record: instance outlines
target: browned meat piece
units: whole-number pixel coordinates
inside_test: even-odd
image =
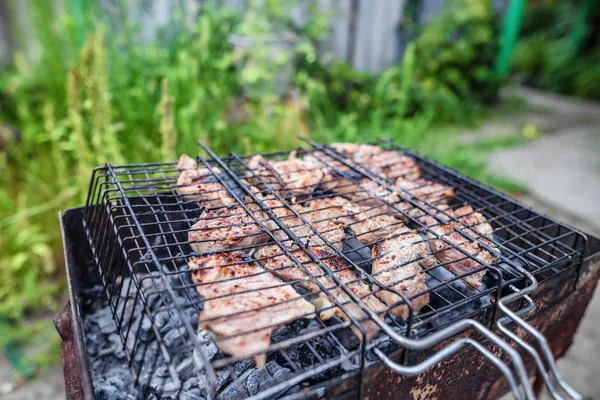
[[[399,229],[382,242],[373,246],[372,255],[373,260],[372,269],[372,276],[382,284],[395,289],[410,299],[414,313],[418,312],[424,306],[429,303],[429,293],[418,294],[427,290],[423,268],[428,268],[435,264],[422,238],[416,231],[404,227]],[[376,295],[389,306],[402,301],[401,297],[391,291],[381,290]],[[408,308],[404,303],[392,309],[393,314],[405,320],[408,316]]]
[[[335,143],[330,146],[336,151],[344,155],[355,163],[366,167],[372,171],[381,174],[387,178],[393,180],[399,178],[410,180],[419,178],[420,174],[420,169],[410,157],[401,154],[395,150],[387,150],[376,146],[365,144]]]
[[[369,244],[388,235],[400,227],[402,223],[390,215],[384,214],[388,207],[361,205],[368,202],[364,200],[358,204],[353,203],[343,197],[335,196],[337,197],[315,199],[302,204],[302,207],[296,207],[305,219],[312,223],[322,223],[326,221],[333,221],[353,230],[357,238],[365,244]]]
[[[212,208],[204,211],[188,233],[188,239],[193,250],[199,254],[203,254],[236,248],[248,247],[266,242],[269,238],[268,236],[261,228],[246,212],[241,206],[230,206],[225,208]],[[254,214],[262,220],[264,218],[260,212]]]
[[[265,183],[273,190],[279,192],[283,195],[298,196],[296,197],[309,195],[316,188],[323,178],[322,164],[311,160],[304,160],[297,158],[292,154],[288,160],[284,161],[265,160],[261,155],[257,155],[251,158],[248,164],[250,170],[246,173],[248,181],[253,184]]]
[[[393,216],[385,213],[390,211],[386,205],[367,206],[361,205],[365,202],[360,202],[354,206],[356,212],[352,215],[353,223],[349,226],[355,234],[358,240],[365,244],[372,244],[381,239],[388,236],[398,229],[403,226],[402,222]],[[398,214],[394,209],[394,215]]]
[[[331,221],[347,226],[351,225],[353,221],[352,216],[354,212],[350,207],[353,205],[345,198],[338,196],[332,197],[318,198],[297,204],[294,208],[302,215],[302,217],[312,224],[318,224]]]
[[[333,143],[329,146],[337,152],[354,161],[361,164],[367,162],[375,155],[383,152],[385,150],[377,146],[368,144],[342,143]]]
[[[453,210],[454,215],[465,225],[473,228],[475,232],[468,230],[470,235],[477,238],[490,247],[497,247],[487,239],[493,239],[494,232],[492,226],[482,214],[473,210],[472,206],[466,205]],[[462,229],[462,225],[456,223],[456,226],[460,226]],[[479,235],[485,236],[483,238]]]
[[[409,194],[421,200],[433,203],[449,200],[454,197],[454,189],[425,179],[419,179],[411,181],[400,179],[396,180],[396,187],[401,189],[401,194],[405,195]]]
[[[314,306],[299,295],[289,284],[285,284],[251,260],[246,254],[239,252],[231,252],[192,258],[188,264],[197,291],[204,299],[204,306],[199,318],[199,326],[211,332],[220,350],[233,356],[244,357],[253,355],[258,368],[263,369],[266,359],[265,351],[270,347],[270,337],[273,330],[299,318],[313,318],[315,310]]]
[[[280,219],[301,242],[308,246],[322,246],[327,244],[306,224],[305,224],[298,218],[294,216]],[[328,242],[341,249],[343,241],[345,237],[345,233],[342,225],[332,221],[326,221],[311,224]],[[269,227],[273,226],[272,233],[280,240],[290,242],[290,240],[285,232],[276,225],[271,224]]]
[[[477,241],[472,241],[460,234],[460,230],[471,236],[478,236],[474,231],[455,221],[448,223],[440,222],[430,215],[423,215],[418,218],[424,225],[428,226],[431,231],[428,235],[431,240],[430,245],[432,251],[438,260],[448,269],[457,275],[469,273],[471,274],[463,278],[471,287],[476,288],[481,285],[481,281],[487,270],[473,272],[486,264],[491,265],[497,258],[481,247]],[[458,220],[470,226],[474,223],[478,224],[475,229],[491,230],[491,226],[485,227],[488,222],[483,223],[479,218],[485,220],[482,214],[476,215],[461,215]],[[453,210],[443,206],[442,212],[437,214],[447,221],[451,220],[451,216],[458,217]],[[493,244],[484,238],[479,239],[493,249]],[[469,210],[463,207],[459,212],[463,213]],[[439,239],[435,234],[440,235]]]
[[[356,204],[362,208],[377,209],[382,214],[392,216],[398,218],[403,218],[403,216],[399,210],[403,209],[403,203],[395,189],[384,185],[380,185],[376,182],[365,178],[361,183],[360,190],[346,196]]]
[[[269,245],[260,249],[257,253],[257,257],[265,268],[284,280],[292,282],[316,295],[315,303],[322,319],[327,319],[335,314],[343,320],[348,321],[351,317],[360,321],[366,319],[361,324],[365,331],[368,339],[374,338],[380,328],[376,323],[368,319],[366,314],[332,278],[302,250],[296,250],[292,253],[325,289],[329,293],[323,293],[314,280],[307,275],[301,267],[293,262],[282,250],[278,245]],[[350,269],[326,247],[311,247],[310,249],[339,279],[343,283],[373,311],[379,314],[385,313],[386,307],[376,297],[372,295],[368,285],[359,279],[354,272]],[[336,299],[348,313],[348,315],[341,309],[332,305]],[[360,338],[362,337],[359,330],[352,326],[353,332]]]
[[[234,204],[236,202],[229,195],[224,186],[215,181],[214,174],[221,173],[218,168],[212,167],[212,172],[207,168],[198,168],[196,161],[185,154],[183,154],[180,158],[176,168],[181,172],[177,180],[177,185],[176,189],[177,193],[187,200],[198,200],[198,204],[208,208]]]
[[[458,222],[453,220],[451,224],[469,235],[493,250],[498,253],[501,253],[497,246],[488,239],[493,239],[494,233],[491,225],[483,214],[474,211],[471,205],[465,205],[454,210],[442,210],[449,216],[453,216],[459,220]]]
[[[270,208],[277,217],[300,241],[308,246],[322,246],[326,244],[312,229],[299,218],[294,215],[292,209],[298,212],[304,219],[308,221],[309,215],[301,215],[308,210],[297,204],[291,207],[284,204],[277,199],[269,199],[262,202]],[[324,220],[317,220],[311,221],[312,227],[322,235],[327,241],[341,249],[345,234],[342,224],[335,220],[328,219]],[[266,225],[276,238],[287,243],[291,243],[291,238],[272,220],[267,220]]]
[[[398,208],[403,207],[401,201],[396,191],[392,190],[386,186],[378,183],[367,178],[361,178],[355,181],[342,178],[327,181],[328,172],[326,172],[325,185],[321,185],[322,189],[331,191],[338,195],[348,199],[364,209],[377,209],[380,215],[386,215],[401,218],[402,216]]]

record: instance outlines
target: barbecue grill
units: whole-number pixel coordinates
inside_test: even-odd
[[[57,318],[56,325],[63,339],[63,355],[68,398],[331,398],[429,398],[496,397],[510,390],[516,399],[534,399],[543,385],[557,398],[578,398],[578,394],[560,377],[553,358],[565,353],[596,285],[600,260],[599,242],[453,170],[384,139],[373,144],[411,158],[419,166],[422,177],[455,190],[450,206],[469,205],[488,220],[494,233],[483,234],[448,212],[439,195],[420,196],[409,190],[399,190],[400,203],[391,201],[384,190],[395,183],[366,165],[359,164],[333,148],[302,138],[308,146],[294,150],[293,157],[314,157],[369,206],[369,215],[396,215],[398,223],[415,230],[434,255],[433,241],[440,241],[480,267],[459,274],[441,260],[423,271],[427,288],[408,295],[395,285],[382,284],[373,266],[379,256],[350,229],[345,229],[343,245],[331,241],[331,237],[295,205],[333,196],[329,190],[282,190],[283,182],[270,179],[249,166],[253,155],[219,157],[204,143],[196,162],[210,172],[210,180],[226,191],[199,193],[192,200],[177,191],[178,168],[175,162],[97,167],[93,172],[86,206],[66,211],[61,218],[71,302]],[[294,268],[304,274],[302,279],[275,282],[272,286],[293,288],[301,300],[329,299],[334,318],[323,318],[327,308],[283,324],[272,324],[269,348],[240,356],[224,352],[205,327],[216,321],[244,316],[244,311],[234,310],[206,319],[202,311],[219,299],[197,294],[204,284],[193,279],[188,263],[194,257],[207,255],[193,251],[188,234],[207,207],[199,199],[218,199],[225,196],[233,200],[228,210],[243,214],[249,224],[290,263],[282,268]],[[419,216],[430,216],[440,224],[451,222],[465,240],[494,255],[495,262],[487,263],[439,233]],[[263,266],[271,259],[259,257],[261,245],[247,240],[229,250],[218,250],[213,254],[242,252],[248,257],[242,263]],[[265,328],[251,323],[224,340],[257,340]],[[366,302],[384,292],[396,294],[398,302],[375,312]],[[315,249],[315,241],[344,266],[336,271]],[[285,160],[290,153],[261,154],[264,160]],[[400,318],[391,311],[396,307],[404,307],[406,318]],[[430,300],[418,310],[414,304],[426,295]],[[341,279],[344,270],[352,271],[353,281]],[[478,287],[470,283],[475,275],[483,277]],[[366,326],[377,327],[377,335],[369,335]],[[368,293],[352,290],[359,283]],[[264,367],[253,361],[265,356]],[[272,273],[259,268],[256,275]]]

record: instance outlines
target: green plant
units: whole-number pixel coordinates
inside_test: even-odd
[[[309,134],[320,142],[368,140],[386,136],[489,182],[495,182],[485,171],[485,146],[466,147],[455,141],[456,134],[433,124],[473,121],[498,85],[490,74],[489,56],[496,44],[491,12],[477,1],[457,0],[457,16],[449,9],[408,47],[402,63],[380,75],[359,72],[340,62],[324,65],[316,50],[317,41],[326,33],[326,18],[315,11],[312,20],[298,28],[287,16],[290,2],[267,1],[267,10],[243,15],[207,3],[196,24],[174,21],[175,30],[143,45],[136,41],[135,30],[127,21],[122,4],[115,16],[91,5],[76,12],[69,7],[78,2],[64,2],[65,14],[58,14],[49,1],[33,0],[30,5],[41,53],[37,61],[18,55],[13,70],[0,78],[0,122],[19,128],[22,140],[7,145],[0,153],[0,278],[0,316],[10,321],[10,334],[0,335],[0,344],[30,333],[22,321],[32,312],[58,308],[57,300],[64,291],[57,211],[84,203],[91,172],[95,165],[173,160],[179,153],[198,153],[196,141],[202,139],[218,153],[282,150],[298,146],[297,133]],[[289,27],[299,38],[291,49],[295,94],[283,102],[274,92],[275,69],[262,51],[250,55],[255,69],[244,69],[229,39],[232,33],[263,35]],[[255,26],[250,15],[258,18]]]
[[[573,32],[581,21],[578,21],[584,0],[571,0],[563,2],[548,1],[531,7],[527,10],[523,35],[516,47],[513,59],[513,68],[521,75],[526,82],[542,88],[560,93],[573,95],[600,100],[600,72],[598,66],[600,58],[600,50],[598,44],[591,40],[593,31],[588,32],[587,40],[581,48],[573,49]],[[600,18],[600,12],[596,6],[588,17],[591,20]]]

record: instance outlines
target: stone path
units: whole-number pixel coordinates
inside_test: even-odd
[[[498,151],[491,156],[489,166],[493,172],[522,182],[530,191],[519,200],[553,217],[585,232],[600,236],[600,104],[554,96],[528,89],[513,89],[505,93],[526,97],[528,105],[528,112],[492,120],[474,132],[464,134],[464,141],[473,141],[486,136],[513,135],[521,129],[524,124],[534,124],[542,133],[540,138],[518,148]],[[600,380],[595,376],[600,367],[600,292],[596,291],[570,352],[558,363],[562,376],[587,398],[600,398]],[[64,391],[61,368],[51,369],[35,382],[24,387],[15,389],[11,385],[12,375],[5,361],[0,358],[0,398],[12,400],[35,400],[64,398]]]
[[[526,114],[527,121],[540,127],[543,136],[522,147],[499,151],[492,155],[489,161],[489,167],[492,172],[521,182],[528,188],[528,196],[523,201],[585,232],[600,236],[600,104],[572,100],[540,93],[536,91],[519,89],[515,93],[523,95],[527,98],[529,106],[537,108],[536,112]]]

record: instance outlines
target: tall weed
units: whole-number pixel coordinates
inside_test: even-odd
[[[63,15],[46,0],[31,0],[31,14],[41,52],[38,61],[18,55],[13,72],[2,78],[0,121],[20,129],[21,141],[8,146],[0,155],[0,316],[18,324],[31,310],[55,310],[64,288],[57,211],[83,203],[92,168],[105,163],[127,163],[172,160],[181,152],[197,153],[197,139],[203,140],[219,153],[287,150],[299,145],[297,134],[309,135],[321,142],[370,140],[384,135],[477,175],[484,171],[474,148],[468,150],[433,129],[431,124],[471,118],[480,99],[474,92],[485,79],[484,60],[477,63],[481,76],[476,84],[460,82],[471,70],[465,62],[460,73],[423,54],[438,43],[446,47],[445,56],[458,61],[467,53],[472,63],[478,51],[495,45],[493,36],[483,26],[488,17],[477,6],[469,13],[463,10],[459,21],[443,15],[444,32],[452,32],[450,28],[475,22],[479,35],[461,47],[435,33],[435,23],[423,33],[424,39],[408,46],[404,62],[380,76],[356,71],[340,63],[324,66],[317,56],[315,44],[327,27],[320,14],[299,32],[301,39],[293,50],[295,91],[283,100],[273,94],[277,69],[261,51],[254,54],[255,71],[244,70],[227,39],[242,26],[248,34],[252,22],[222,8],[200,13],[196,24],[178,23],[185,28],[146,44],[135,41],[135,29],[128,25],[123,4],[115,17],[108,18],[93,7],[74,11],[68,7],[77,2],[65,2]],[[265,27],[287,26],[287,12],[275,1],[269,17],[253,30],[264,33]],[[273,24],[271,18],[281,18],[281,25]],[[455,0],[469,6],[468,0]],[[0,345],[8,339],[0,336]]]

